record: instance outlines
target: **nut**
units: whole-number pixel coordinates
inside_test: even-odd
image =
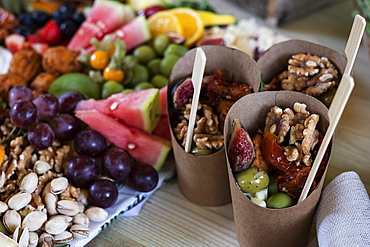
[[[19,247],[28,247],[29,239],[29,231],[27,227],[23,229],[20,228],[20,226],[18,226],[15,231],[13,235],[13,239],[19,244]]]
[[[3,223],[5,227],[6,227],[9,232],[14,233],[15,229],[21,225],[21,217],[17,211],[13,210],[7,210],[3,217]]]
[[[39,211],[33,211],[26,215],[26,216],[23,220],[22,224],[22,228],[29,227],[27,228],[31,231],[36,231],[41,228],[44,223],[47,219],[47,214],[43,212]]]
[[[4,185],[6,181],[6,179],[5,172],[3,171],[1,171],[0,180],[0,187],[1,189]]]
[[[56,208],[59,213],[70,216],[74,216],[76,215],[80,212],[80,208],[79,204],[75,201],[67,200],[61,200],[57,202],[57,206]]]
[[[89,228],[83,225],[77,224],[71,226],[70,231],[72,234],[74,238],[79,239],[84,239],[89,237]]]
[[[36,173],[32,172],[28,174],[23,178],[19,189],[22,191],[29,193],[33,193],[37,187],[38,181],[38,177]]]
[[[55,243],[55,241],[54,236],[45,232],[41,234],[39,238],[39,245],[43,247],[53,247]]]
[[[55,244],[57,246],[66,246],[73,240],[73,236],[71,232],[67,231],[65,231],[59,234],[54,236]]]
[[[38,242],[39,238],[38,234],[36,232],[30,231],[29,234],[29,243],[28,247],[37,247]]]
[[[84,225],[82,226],[88,227],[90,222],[89,223],[89,219],[86,214],[82,213],[79,213],[73,217],[73,221],[71,221],[75,224]]]
[[[51,181],[50,190],[53,193],[57,195],[57,194],[61,194],[68,186],[68,179],[65,177],[58,177],[60,178],[55,178]]]
[[[59,215],[51,217],[48,221],[45,222],[45,231],[48,233],[55,235],[59,234],[65,231],[69,225],[69,221],[68,221],[67,217],[60,215]]]
[[[85,210],[85,212],[84,212],[89,219],[91,221],[95,221],[97,222],[106,220],[108,216],[108,212],[104,209],[99,207],[93,206]]]
[[[8,209],[9,208],[7,204],[5,202],[1,201],[0,202],[0,214],[1,214],[5,213]]]
[[[32,196],[30,193],[21,192],[14,195],[9,199],[8,204],[9,208],[13,209],[17,211],[23,208],[31,202]]]
[[[36,161],[33,168],[34,172],[40,175],[41,174],[45,173],[51,169],[52,167],[49,163],[41,160],[37,160],[39,161]]]
[[[53,194],[49,192],[49,193],[46,194],[44,198],[46,208],[49,215],[54,215],[58,214],[58,211],[56,209],[57,201],[57,197]]]

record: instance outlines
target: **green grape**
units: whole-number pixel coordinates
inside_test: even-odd
[[[158,74],[158,75],[153,76],[151,80],[151,82],[155,87],[160,88],[161,88],[167,85],[168,83],[168,78],[162,75]]]
[[[131,83],[132,79],[133,79],[134,73],[132,69],[128,70],[125,70],[124,78],[122,82],[123,85],[127,85],[127,84]]]
[[[178,56],[172,54],[168,54],[161,60],[159,68],[161,74],[166,77],[169,77],[170,74],[174,65],[175,65],[179,58]]]
[[[276,174],[274,174],[270,176],[268,188],[268,195],[270,196],[278,192],[278,184],[276,180],[276,178],[279,176]]]
[[[159,67],[161,60],[160,58],[156,58],[152,59],[152,60],[148,62],[147,67],[149,71],[150,75],[150,76],[154,76],[158,74],[160,74]]]
[[[189,49],[186,47],[182,45],[171,43],[173,44],[168,45],[168,46],[164,52],[164,56],[171,54],[177,55],[179,57],[183,56]]]
[[[288,207],[293,205],[294,203],[293,199],[287,194],[282,192],[278,192],[280,193],[277,193],[268,198],[267,202],[267,206],[268,208],[279,209]]]
[[[125,89],[120,92],[126,94],[136,91],[134,89]]]
[[[137,91],[150,88],[155,88],[155,87],[152,83],[146,82],[141,82],[137,84],[134,88],[135,91]]]
[[[203,156],[208,155],[212,153],[212,150],[207,148],[203,148],[196,147],[192,148],[191,153],[198,156]]]
[[[169,37],[165,34],[160,34],[155,37],[153,41],[153,47],[157,54],[161,56],[163,56],[163,54],[168,45],[169,45],[170,41]]]
[[[148,62],[156,57],[156,54],[152,47],[151,47],[148,45],[144,45],[137,47],[133,52],[133,54],[137,59],[139,63],[144,65],[148,63]]]
[[[124,88],[121,84],[115,81],[108,81],[104,83],[102,87],[101,96],[103,98],[108,98],[110,95],[121,92]]]
[[[239,186],[244,193],[255,193],[260,191],[264,189],[268,186],[269,182],[269,178],[267,173],[262,169],[260,169],[253,167],[251,167],[246,170],[236,173],[235,177]]]
[[[126,87],[134,88],[138,83],[143,82],[147,82],[149,79],[149,73],[148,68],[140,64],[136,64],[133,68],[133,77],[130,83],[126,85],[128,86]]]

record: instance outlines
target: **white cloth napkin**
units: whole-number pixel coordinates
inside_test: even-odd
[[[354,247],[370,246],[370,201],[369,196],[360,178],[357,173],[351,171],[349,172],[345,172],[339,175],[329,183],[323,192],[318,207],[316,215],[316,226],[318,243],[320,247],[324,247],[328,246],[333,247],[347,247],[356,246]]]

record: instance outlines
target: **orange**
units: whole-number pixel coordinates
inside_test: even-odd
[[[174,14],[180,21],[184,34],[183,34],[186,40],[185,42],[185,46],[190,47],[198,40],[203,36],[204,28],[204,26],[202,20],[200,16],[197,12],[196,10],[189,8],[175,8],[167,11]]]
[[[168,11],[159,11],[149,17],[148,19],[149,27],[151,32],[154,37],[160,34],[166,34],[170,32],[175,32],[180,34],[183,35],[183,29],[178,18],[173,14]]]

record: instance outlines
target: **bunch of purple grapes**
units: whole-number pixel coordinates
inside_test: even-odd
[[[136,164],[130,155],[123,149],[116,147],[112,147],[108,148],[106,140],[98,131],[91,129],[80,131],[74,141],[74,147],[79,156],[74,158],[67,164],[66,171],[66,176],[71,184],[77,187],[88,189],[89,195],[89,201],[92,205],[104,208],[112,206],[116,201],[118,197],[118,191],[116,183],[122,183],[128,180],[128,183],[131,187],[140,192],[148,192],[154,189],[158,183],[158,173],[152,166],[143,164]],[[101,161],[101,173],[99,170],[99,166],[97,160]]]
[[[84,96],[78,92],[69,92],[61,96],[59,99],[53,95],[49,94],[43,94],[35,98],[31,89],[25,86],[15,86],[9,91],[8,102],[10,109],[9,114],[11,122],[17,127],[22,128],[27,130],[27,138],[30,144],[37,150],[41,150],[46,149],[51,146],[55,139],[62,141],[69,141],[74,139],[77,134],[81,131],[81,126],[78,120],[74,117],[73,112],[75,107],[80,100],[84,99]]]

